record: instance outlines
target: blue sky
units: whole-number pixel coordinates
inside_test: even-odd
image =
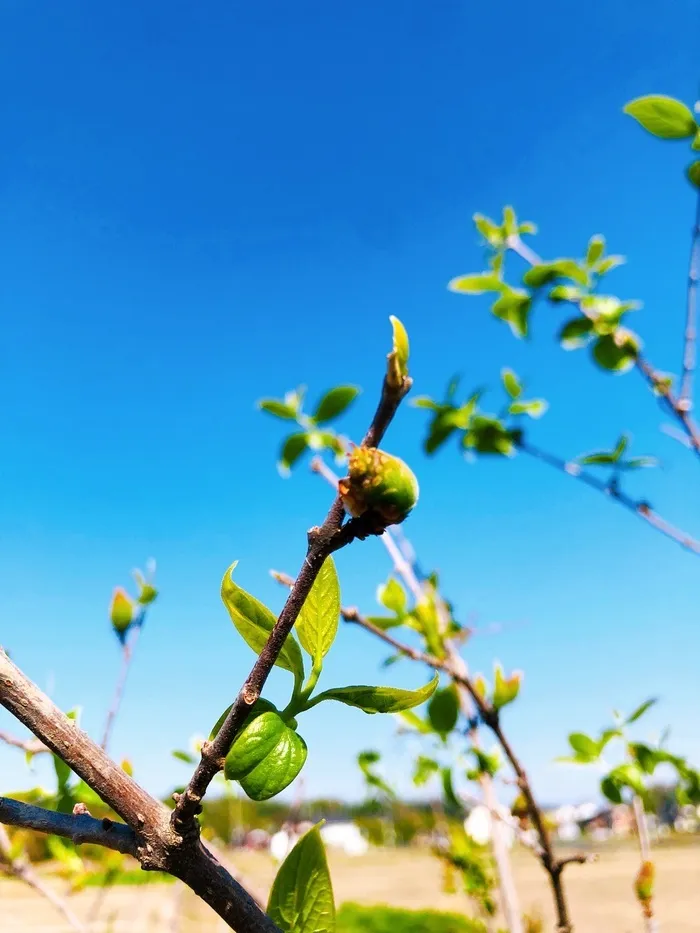
[[[0,212],[3,450],[0,466],[0,638],[19,664],[65,708],[84,706],[83,724],[98,735],[120,659],[106,616],[112,587],[153,554],[162,591],[137,654],[113,752],[132,757],[139,780],[159,794],[188,776],[169,751],[208,729],[236,692],[253,658],[234,631],[217,595],[223,571],[238,558],[238,581],[277,610],[284,596],[268,576],[270,566],[294,573],[302,559],[306,528],[324,516],[330,492],[303,467],[285,482],[275,472],[280,426],[254,409],[256,400],[306,382],[312,396],[341,381],[365,389],[341,427],[358,438],[371,418],[389,338],[388,314],[398,313],[410,331],[416,393],[439,394],[454,371],[469,385],[496,384],[501,365],[514,367],[552,407],[531,438],[566,457],[613,443],[623,428],[632,431],[638,452],[659,454],[665,468],[634,481],[631,490],[647,496],[670,519],[700,533],[697,463],[659,430],[663,417],[635,374],[616,379],[594,369],[584,354],[563,354],[551,339],[559,318],[544,306],[535,315],[533,341],[522,345],[487,314],[487,302],[448,294],[447,280],[482,266],[470,215],[510,204],[541,227],[535,246],[545,256],[579,252],[597,231],[630,260],[610,286],[645,305],[635,322],[656,365],[668,371],[679,368],[692,194],[682,178],[685,149],[649,139],[620,110],[628,98],[662,92],[695,101],[700,10],[695,2],[588,5],[469,4],[456,0],[331,3],[88,3],[49,5],[3,0],[0,65],[3,83]],[[571,729],[603,726],[612,707],[630,708],[652,693],[664,700],[639,734],[673,724],[672,744],[698,761],[697,560],[592,493],[532,462],[464,464],[453,447],[429,462],[420,451],[425,418],[406,405],[388,434],[386,448],[410,460],[421,480],[422,502],[405,527],[425,566],[438,568],[461,617],[505,624],[502,634],[475,637],[468,654],[473,669],[488,669],[494,657],[526,671],[524,695],[507,722],[543,799],[571,801],[595,792],[595,775],[552,766]],[[360,796],[354,756],[367,745],[391,749],[394,779],[406,764],[391,721],[324,704],[306,717],[301,729],[310,747],[306,793]],[[325,685],[381,681],[416,687],[427,673],[408,664],[377,670],[385,651],[362,632],[342,629],[323,676]],[[338,557],[344,600],[369,610],[390,565],[378,541],[354,545]],[[31,784],[20,755],[0,747],[3,791]],[[285,699],[289,677],[281,671],[271,679],[270,698]]]

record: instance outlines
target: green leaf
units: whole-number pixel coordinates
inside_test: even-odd
[[[434,760],[423,756],[419,756],[416,761],[413,777],[413,782],[415,786],[423,786],[439,771],[439,764]]]
[[[305,451],[309,443],[309,438],[307,432],[298,432],[288,436],[283,443],[280,456],[280,467],[283,472],[288,472]]]
[[[598,746],[599,752],[602,752],[612,739],[617,738],[621,738],[623,734],[619,729],[614,728],[612,729],[608,729],[603,732],[598,742]]]
[[[586,317],[582,316],[571,320],[564,324],[559,333],[559,340],[563,348],[568,350],[575,349],[585,346],[589,342],[591,338],[594,326],[593,321]]]
[[[517,217],[513,208],[509,204],[503,208],[503,228],[507,237],[513,236],[517,235],[518,226]]]
[[[496,317],[507,322],[515,336],[522,339],[528,335],[528,322],[532,304],[530,294],[523,290],[506,287],[501,295],[491,307],[491,313]]]
[[[227,780],[237,780],[249,798],[258,801],[267,800],[284,790],[296,777],[302,769],[307,757],[307,747],[303,739],[285,723],[277,712],[267,711],[253,717],[237,736],[225,760],[224,774]]]
[[[694,137],[697,131],[697,125],[692,113],[686,105],[676,99],[663,95],[648,95],[633,100],[624,107],[624,112],[633,117],[645,129],[654,136],[664,139],[680,139]]]
[[[289,854],[278,871],[270,893],[267,912],[272,921],[285,933],[335,933],[336,927],[334,899],[329,870],[318,825],[302,837]]]
[[[629,762],[618,766],[611,771],[609,777],[620,787],[627,786],[636,794],[642,797],[646,796],[646,790],[643,779],[643,772],[636,762]]]
[[[637,708],[634,711],[625,721],[625,725],[630,725],[638,720],[657,702],[657,698],[650,698],[643,703]]]
[[[328,557],[324,562],[304,603],[295,626],[297,634],[303,648],[311,657],[316,665],[320,664],[332,645],[337,633],[340,613],[340,591],[337,573],[332,557]]]
[[[453,784],[452,771],[448,766],[441,769],[441,776],[444,798],[446,807],[452,809],[459,811],[463,810],[463,805],[455,793]]]
[[[502,228],[489,218],[481,214],[477,213],[473,215],[474,224],[479,232],[490,246],[496,248],[504,245],[504,233]]]
[[[624,467],[627,471],[644,468],[652,468],[658,466],[659,462],[657,458],[648,456],[630,458],[624,462]]]
[[[657,751],[642,743],[630,743],[629,748],[630,753],[643,772],[648,775],[652,775],[665,756],[665,753]]]
[[[378,628],[384,631],[400,626],[403,622],[402,618],[395,616],[390,616],[386,617],[382,616],[367,616],[368,621]]]
[[[575,260],[563,258],[549,262],[541,263],[528,270],[523,277],[523,283],[532,288],[539,288],[560,278],[567,278],[581,285],[587,285],[589,277],[585,269],[581,268]]]
[[[589,267],[593,267],[603,256],[605,248],[605,241],[604,237],[600,235],[595,235],[589,241],[586,256],[586,263]]]
[[[345,704],[362,710],[367,713],[393,713],[419,706],[428,700],[434,693],[440,681],[437,673],[432,681],[426,685],[416,690],[409,690],[391,687],[358,685],[330,689],[314,697],[314,704],[326,700],[336,700]]]
[[[290,405],[286,404],[275,399],[264,399],[257,404],[261,410],[271,414],[279,418],[287,420],[296,420],[297,412],[295,408]]]
[[[549,300],[555,303],[566,302],[577,303],[586,296],[586,292],[579,287],[559,284],[555,286],[549,291],[548,296]]]
[[[519,415],[524,414],[534,419],[542,417],[548,409],[548,403],[543,399],[533,399],[535,400],[513,402],[509,407],[509,413],[513,415]]]
[[[593,347],[593,355],[595,360],[601,368],[611,371],[621,373],[627,371],[633,366],[639,351],[639,344],[635,337],[628,331],[618,328],[616,334],[605,335],[598,338]]]
[[[595,272],[600,276],[604,275],[613,269],[625,263],[625,257],[617,255],[614,255],[603,258],[595,267]]]
[[[578,458],[578,462],[583,465],[613,465],[615,462],[614,456],[610,453],[601,451],[582,456]]]
[[[407,367],[410,351],[410,347],[409,338],[406,329],[401,321],[395,316],[391,315],[389,319],[392,325],[393,335],[393,353],[395,353],[401,374],[405,376],[408,371]]]
[[[233,581],[232,574],[237,565],[237,560],[229,567],[224,576],[221,588],[221,597],[238,632],[257,655],[261,653],[276,622],[275,617],[269,609]],[[275,664],[291,672],[298,679],[303,679],[304,673],[303,661],[300,648],[294,637],[290,634],[285,641]]]
[[[501,371],[501,376],[504,387],[507,393],[511,399],[517,399],[522,393],[523,389],[516,374],[511,370],[506,368]]]
[[[195,756],[185,751],[181,750],[174,750],[171,755],[176,759],[184,762],[188,764],[195,764],[196,760]]]
[[[57,755],[53,754],[52,755],[55,773],[57,778],[59,795],[60,794],[64,793],[67,789],[70,778],[72,773],[70,767],[61,759]]]
[[[601,781],[601,791],[606,798],[611,802],[618,805],[623,802],[620,785],[610,776],[606,776]]]
[[[613,451],[612,455],[615,462],[619,461],[619,460],[626,450],[628,446],[629,442],[629,435],[623,434],[618,441],[617,445]]]
[[[573,733],[569,735],[568,740],[570,745],[578,757],[585,759],[590,762],[597,760],[599,756],[599,750],[598,743],[589,736],[583,733]]]
[[[345,411],[358,395],[360,390],[354,386],[345,385],[338,386],[328,391],[320,400],[313,417],[317,424],[324,424],[333,419]]]
[[[505,679],[501,666],[497,663],[494,668],[495,679],[494,683],[493,706],[498,710],[502,708],[516,699],[519,693],[522,681],[522,674],[519,672],[515,672],[509,677]]]
[[[440,411],[441,406],[431,398],[427,396],[420,396],[415,398],[411,401],[411,405],[416,408],[432,410],[433,411]]]
[[[538,231],[537,225],[532,222],[524,222],[519,225],[518,230],[519,235],[536,235]]]
[[[479,415],[473,418],[470,429],[465,436],[464,442],[466,447],[475,449],[478,453],[511,456],[515,453],[515,446],[513,434],[507,430],[501,421],[492,417]]]
[[[407,596],[405,591],[401,584],[393,577],[388,580],[387,584],[379,586],[377,592],[377,599],[383,606],[391,611],[395,612],[400,618],[407,612]]]
[[[473,295],[479,295],[487,292],[500,291],[502,284],[499,278],[495,275],[491,273],[482,273],[460,276],[452,279],[448,284],[448,290],[458,293]]]
[[[696,188],[700,189],[700,160],[696,160],[688,166],[686,173],[689,180]]]
[[[428,705],[428,717],[433,729],[444,741],[455,727],[458,721],[460,708],[457,690],[455,684],[451,685],[434,693]]]
[[[428,735],[432,733],[432,728],[428,722],[420,717],[411,710],[402,710],[395,714],[397,719],[401,721],[407,727],[423,735]]]

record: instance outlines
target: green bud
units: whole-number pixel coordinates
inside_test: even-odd
[[[134,618],[134,604],[132,600],[124,590],[120,587],[116,587],[114,591],[109,611],[110,619],[113,627],[122,644],[127,631]]]
[[[652,912],[651,902],[653,895],[655,872],[654,864],[649,861],[644,861],[635,879],[635,892],[637,897],[643,908],[646,917],[652,917]]]
[[[346,509],[353,517],[358,517],[371,510],[378,514],[387,525],[398,524],[406,519],[418,500],[419,490],[417,479],[405,462],[376,448],[356,447],[349,457],[349,475],[339,482],[339,491]]]
[[[497,710],[512,702],[517,698],[520,688],[522,680],[522,673],[518,671],[512,673],[510,677],[505,677],[501,666],[497,664],[495,667],[495,683],[493,699],[493,705]]]
[[[158,590],[144,576],[139,570],[134,570],[133,575],[139,590],[138,601],[140,605],[145,606],[155,601],[158,595]]]

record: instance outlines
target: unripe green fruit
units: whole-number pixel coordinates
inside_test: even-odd
[[[339,491],[346,509],[355,518],[370,510],[378,514],[387,525],[398,524],[404,521],[418,500],[419,489],[416,477],[404,461],[376,448],[356,447],[350,455],[348,476],[339,482]]]

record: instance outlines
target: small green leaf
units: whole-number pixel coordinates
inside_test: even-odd
[[[629,370],[634,364],[639,352],[639,343],[632,333],[619,327],[615,334],[605,335],[598,338],[593,347],[593,357],[600,367],[609,371],[621,373]]]
[[[624,469],[629,471],[644,468],[652,468],[658,466],[659,462],[657,458],[648,456],[630,458],[624,462]]]
[[[604,237],[600,235],[595,235],[589,241],[586,256],[586,264],[590,267],[594,267],[598,261],[602,258],[605,248],[605,241]]]
[[[452,279],[448,284],[448,289],[453,292],[472,295],[479,295],[487,292],[500,291],[502,283],[498,277],[491,273],[483,273],[460,276]]]
[[[439,678],[436,674],[432,681],[425,686],[415,690],[408,690],[391,687],[356,685],[332,689],[325,691],[314,698],[314,704],[326,700],[336,700],[345,704],[362,710],[367,713],[393,713],[417,707],[427,701],[434,694],[439,682]]]
[[[578,462],[583,465],[589,466],[594,465],[612,465],[615,463],[615,459],[611,453],[601,451],[582,456],[578,458]]]
[[[529,222],[524,222],[519,225],[518,230],[519,235],[536,235],[538,231],[536,224]]]
[[[464,442],[466,447],[475,449],[478,453],[511,456],[515,453],[515,446],[513,434],[507,430],[501,421],[492,417],[479,415],[473,418],[470,429],[465,436]]]
[[[303,739],[283,721],[278,713],[267,710],[252,718],[237,736],[225,760],[224,774],[227,780],[237,780],[249,798],[258,801],[267,800],[284,790],[296,777],[302,769],[307,757],[307,748]]]
[[[423,756],[419,756],[416,761],[413,777],[413,784],[418,787],[424,785],[439,771],[439,764],[434,760]]]
[[[528,324],[532,303],[529,293],[523,290],[506,287],[491,308],[491,313],[496,317],[508,323],[513,334],[519,338],[525,338],[528,334]]]
[[[238,562],[236,561],[229,567],[224,576],[221,588],[221,597],[238,632],[257,655],[261,653],[276,622],[275,618],[271,611],[254,597],[233,582],[232,573]],[[291,672],[299,679],[303,678],[304,670],[300,647],[291,633],[285,641],[275,664]]]
[[[549,262],[541,263],[528,270],[523,277],[523,283],[532,288],[539,288],[560,278],[566,278],[584,286],[588,284],[588,273],[573,259],[562,258]]]
[[[604,275],[613,269],[625,263],[625,257],[617,255],[614,255],[603,258],[595,267],[595,272],[600,276]]]
[[[395,612],[400,618],[407,612],[407,596],[405,591],[401,584],[393,577],[388,580],[387,584],[379,586],[377,592],[377,599],[383,606],[391,611]]]
[[[293,406],[286,404],[275,399],[265,399],[258,402],[258,407],[262,410],[284,420],[296,420],[297,412]]]
[[[503,208],[503,228],[507,237],[513,236],[517,235],[518,226],[517,217],[512,206],[508,205]]]
[[[601,781],[601,791],[606,798],[611,802],[618,805],[622,804],[623,800],[621,792],[621,788],[611,776],[606,776]]]
[[[620,787],[627,786],[636,794],[642,797],[646,797],[646,789],[644,783],[642,770],[636,762],[628,762],[614,768],[608,776]]]
[[[578,302],[585,297],[586,292],[579,287],[559,284],[551,288],[548,294],[549,300],[556,303],[565,302],[569,302],[574,303]]]
[[[446,688],[435,691],[428,705],[428,718],[434,730],[444,741],[455,727],[459,717],[459,700],[456,685],[452,684]]]
[[[479,232],[490,246],[496,248],[504,246],[504,233],[502,228],[489,218],[481,214],[477,213],[473,215],[474,224]]]
[[[319,664],[332,645],[337,633],[340,613],[340,591],[337,573],[332,557],[328,557],[324,562],[302,607],[295,627],[301,645],[313,660],[315,665]]]
[[[391,315],[389,319],[392,325],[393,333],[393,353],[395,353],[401,374],[405,376],[408,371],[407,367],[410,351],[409,338],[406,329],[401,321],[395,316]]]
[[[413,399],[411,403],[413,407],[435,411],[440,410],[441,406],[428,396],[420,396]]]
[[[630,743],[629,748],[630,753],[645,774],[652,775],[664,757],[664,753],[659,754],[657,751],[642,743]]]
[[[599,750],[598,743],[589,736],[583,733],[573,733],[568,736],[569,743],[577,756],[592,762],[598,759],[599,755]]]
[[[331,880],[319,826],[316,826],[303,836],[285,859],[277,874],[270,893],[267,912],[272,921],[285,933],[335,933],[336,928],[335,909]]]
[[[309,437],[306,432],[300,432],[289,435],[283,443],[280,456],[280,467],[283,472],[288,472],[305,451],[308,447]]]
[[[411,710],[402,710],[395,714],[397,719],[408,728],[417,732],[423,735],[429,735],[433,732],[431,725]]]
[[[513,402],[509,407],[509,413],[513,415],[520,415],[524,414],[534,419],[538,419],[544,415],[548,409],[548,403],[543,399],[533,399],[533,400]]]
[[[585,346],[591,339],[594,326],[593,321],[586,317],[582,316],[571,320],[565,323],[559,333],[559,339],[561,344],[564,349],[569,350],[576,349]]]
[[[629,725],[637,721],[657,702],[657,698],[650,698],[639,706],[624,722]]]
[[[443,788],[443,792],[446,808],[458,811],[463,810],[463,805],[455,793],[453,784],[452,771],[448,766],[441,769],[441,777]]]
[[[384,631],[400,626],[403,622],[402,618],[395,616],[371,616],[367,617],[368,621],[378,628]]]
[[[501,371],[501,376],[504,387],[507,393],[511,399],[516,399],[521,395],[523,390],[516,374],[511,370],[506,368]]]
[[[345,385],[343,386],[338,386],[328,391],[321,399],[313,416],[314,420],[317,424],[324,424],[333,419],[345,411],[358,395],[360,390],[353,386]]]
[[[627,449],[629,442],[629,435],[623,434],[619,439],[617,444],[612,454],[613,458],[615,462],[619,461],[621,457]]]
[[[185,751],[181,750],[174,750],[171,755],[176,759],[184,762],[188,764],[195,764],[196,760],[195,756]]]
[[[695,137],[698,128],[692,113],[686,105],[676,99],[663,95],[648,95],[633,100],[624,107],[624,112],[633,117],[645,129],[654,136],[664,139],[678,139]]]
[[[502,708],[516,699],[519,693],[522,681],[522,672],[515,672],[509,677],[505,679],[501,666],[497,663],[494,668],[495,679],[494,683],[493,706],[498,710]]]
[[[700,160],[696,160],[686,169],[687,176],[689,180],[696,188],[700,189]]]

